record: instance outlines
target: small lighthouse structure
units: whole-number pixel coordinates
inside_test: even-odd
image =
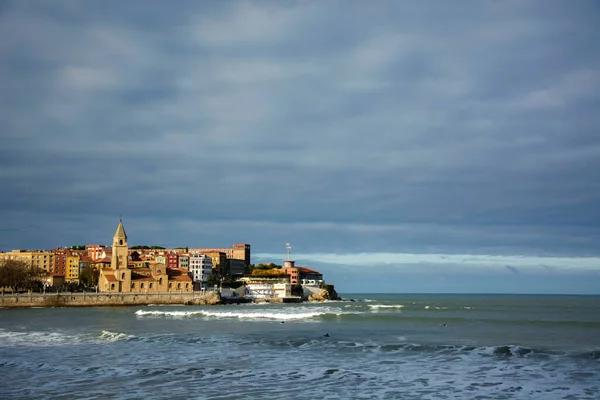
[[[287,243],[286,244],[286,254],[287,256],[285,261],[284,262],[284,267],[287,268],[294,268],[294,263],[296,263],[292,260],[291,259],[291,246],[289,242]]]

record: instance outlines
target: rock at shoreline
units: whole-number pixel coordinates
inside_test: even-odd
[[[341,300],[341,299],[335,290],[333,285],[326,284],[319,294],[313,294],[308,297],[309,302],[310,301],[315,301],[336,300]]]

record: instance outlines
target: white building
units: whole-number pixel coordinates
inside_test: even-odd
[[[243,293],[245,297],[250,298],[257,299],[284,298],[291,297],[291,285],[289,282],[288,278],[253,277],[242,277],[240,280],[245,282],[245,289]]]
[[[205,284],[212,272],[213,267],[211,258],[205,255],[201,254],[190,254],[189,259],[189,270],[192,276],[192,280],[196,283]]]

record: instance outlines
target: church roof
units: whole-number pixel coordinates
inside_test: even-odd
[[[144,281],[148,281],[155,282],[156,280],[156,279],[150,276],[136,275],[132,275],[131,279],[132,283],[133,281],[137,282]]]
[[[127,239],[127,235],[126,234],[121,220],[120,220],[115,234],[115,238],[121,238],[126,240]]]
[[[168,280],[182,281],[187,281],[191,282],[193,280],[187,275],[169,275],[168,278]]]

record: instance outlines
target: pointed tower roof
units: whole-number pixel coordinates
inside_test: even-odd
[[[127,240],[127,236],[124,229],[122,222],[122,220],[120,220],[115,234],[113,238],[117,238]]]

